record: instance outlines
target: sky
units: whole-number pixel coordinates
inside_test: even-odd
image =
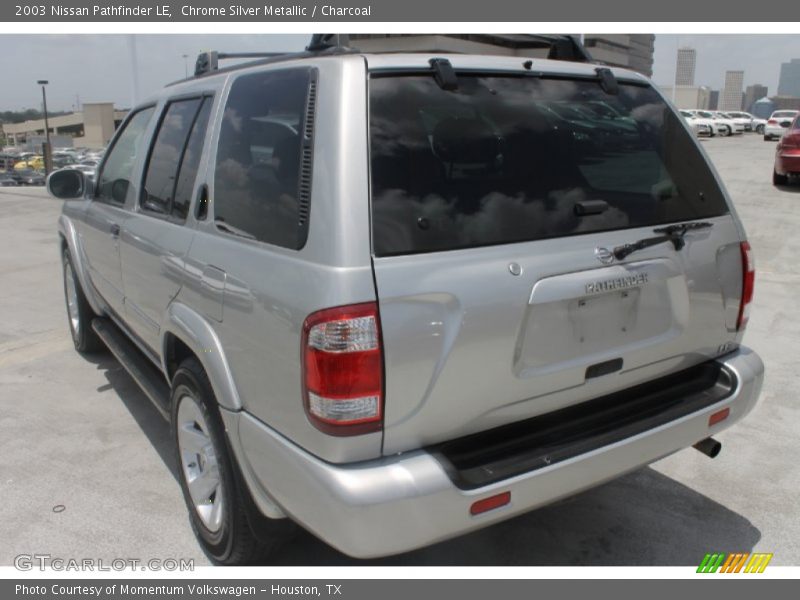
[[[140,100],[170,82],[184,77],[185,69],[192,71],[196,55],[201,51],[213,49],[229,51],[294,51],[302,49],[308,41],[309,35],[252,34],[244,35],[23,35],[1,34],[0,39],[0,56],[4,57],[0,80],[0,110],[16,110],[41,107],[41,92],[36,80],[46,79],[50,82],[47,88],[48,108],[54,111],[74,109],[78,103],[112,101],[119,107],[129,107],[135,95]],[[676,50],[679,45],[694,47],[697,51],[696,84],[719,89],[723,86],[725,70],[745,70],[744,85],[760,83],[768,86],[770,95],[776,93],[780,64],[792,58],[800,58],[800,36],[796,35],[657,35],[655,47],[654,82],[668,86],[674,79]],[[134,94],[131,72],[133,44],[138,68],[138,93]]]

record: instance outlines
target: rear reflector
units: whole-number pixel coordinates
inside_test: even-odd
[[[742,288],[742,292],[737,322],[737,331],[742,331],[748,322],[749,316],[750,305],[752,301],[754,292],[755,266],[753,254],[749,243],[745,241],[740,244],[743,277]]]
[[[474,516],[506,505],[510,503],[510,492],[503,492],[503,493],[477,501],[470,506],[470,514]]]
[[[730,412],[730,408],[726,408],[712,414],[709,418],[708,425],[710,427],[728,418]]]
[[[313,313],[304,321],[302,342],[303,364],[303,394],[306,413],[310,421],[315,427],[328,434],[342,436],[357,435],[380,430],[382,426],[383,398],[383,367],[378,315],[376,303],[365,303],[327,309]]]

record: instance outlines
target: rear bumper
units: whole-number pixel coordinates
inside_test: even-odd
[[[307,529],[341,551],[354,557],[369,558],[404,552],[472,531],[515,516],[602,483],[691,445],[730,426],[744,417],[755,405],[762,385],[764,369],[762,361],[755,352],[743,347],[720,360],[737,378],[732,394],[720,402],[655,428],[564,461],[479,488],[467,490],[456,487],[436,457],[424,450],[350,465],[333,465],[310,455],[247,413],[223,411],[229,436],[255,501],[265,514],[276,515],[276,506]],[[470,515],[470,506],[477,500],[506,491],[511,493],[510,504],[477,516]],[[731,416],[709,429],[708,415],[727,407]]]
[[[776,126],[766,125],[764,131],[764,136],[778,137],[782,137],[787,129],[780,126]]]

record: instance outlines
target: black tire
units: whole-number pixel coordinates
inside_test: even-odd
[[[788,185],[788,175],[781,175],[776,172],[778,171],[773,170],[773,185],[779,186],[780,185]]]
[[[765,142],[768,142],[772,140],[772,137],[767,135],[764,135],[764,138],[763,138]]]
[[[171,425],[176,459],[179,471],[179,479],[193,532],[206,553],[217,563],[225,565],[248,565],[267,558],[297,531],[296,525],[288,519],[272,519],[254,515],[253,501],[237,467],[232,460],[233,454],[228,443],[215,397],[209,381],[199,361],[192,357],[181,363],[172,380],[172,412]],[[178,431],[182,424],[179,415],[181,402],[194,402],[204,420],[215,458],[220,485],[214,495],[222,493],[222,516],[218,528],[213,530],[206,525],[194,503],[187,480],[188,468],[182,457]]]
[[[80,282],[74,269],[69,249],[64,249],[62,253],[62,275],[69,329],[76,350],[81,353],[94,353],[106,350],[104,345],[91,326],[92,320],[97,316],[89,304],[82,289]],[[75,292],[72,301],[75,307],[70,307],[70,297],[72,289]],[[74,287],[70,288],[70,280]]]
[[[765,126],[763,125],[758,125],[755,130],[757,134],[763,134]]]
[[[727,137],[732,135],[732,131],[729,127],[725,126],[723,126],[720,131],[720,135],[724,137]]]

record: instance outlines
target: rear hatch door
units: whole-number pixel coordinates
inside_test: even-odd
[[[443,90],[431,74],[373,75],[370,82],[370,122],[374,269],[379,302],[385,361],[384,453],[390,454],[454,438],[569,406],[685,368],[717,355],[734,337],[741,281],[739,231],[714,174],[686,125],[649,85],[621,82],[618,95],[607,94],[595,79],[460,74],[457,90]],[[661,227],[700,222],[701,227],[659,241]],[[615,258],[615,249],[652,237],[651,245]],[[601,102],[608,110],[592,110]]]

